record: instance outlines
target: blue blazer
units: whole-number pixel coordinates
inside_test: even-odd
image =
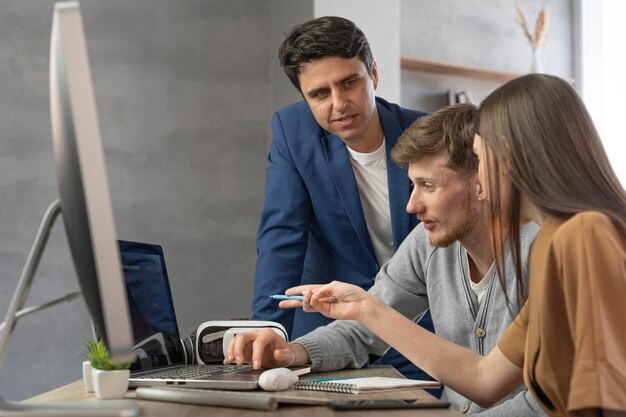
[[[314,118],[307,104],[303,101],[291,105],[275,113],[272,120],[273,137],[266,176],[265,202],[263,207],[257,239],[257,260],[253,304],[253,319],[277,321],[284,325],[293,339],[331,321],[320,314],[305,313],[300,309],[285,310],[278,308],[278,302],[268,298],[272,294],[282,294],[288,288],[302,284],[322,284],[335,280],[346,281],[368,290],[380,268],[367,228],[348,151],[340,138],[322,129]],[[386,140],[388,181],[394,248],[396,249],[418,222],[414,215],[409,215],[405,209],[410,193],[407,169],[396,165],[389,156],[389,152],[396,143],[399,136],[410,124],[425,113],[405,109],[376,97],[377,108]]]

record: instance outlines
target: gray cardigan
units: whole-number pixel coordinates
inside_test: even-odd
[[[484,355],[490,351],[519,310],[517,303],[517,288],[512,260],[508,250],[505,263],[506,293],[511,303],[511,313],[496,275],[479,309],[477,299],[468,282],[469,273],[467,252],[458,241],[444,248],[431,246],[428,233],[420,223],[407,237],[391,260],[382,267],[370,292],[407,317],[416,322],[430,307],[435,331],[439,336]],[[335,321],[293,341],[304,346],[309,355],[313,370],[320,371],[361,367],[368,362],[370,354],[382,356],[389,346],[359,323],[352,321]],[[523,385],[506,399],[486,411],[451,389],[444,387],[443,396],[455,409],[470,413],[482,412],[480,416],[543,416],[541,409]],[[521,249],[523,276],[527,279],[528,250],[539,228],[536,224],[530,223],[521,228]]]

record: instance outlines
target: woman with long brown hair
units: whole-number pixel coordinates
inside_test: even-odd
[[[602,410],[626,410],[626,283],[626,193],[612,169],[598,134],[584,105],[572,87],[562,79],[547,75],[532,74],[513,80],[491,94],[481,105],[479,126],[474,148],[481,159],[480,178],[490,197],[491,218],[498,223],[494,230],[507,231],[514,253],[519,254],[517,237],[520,221],[533,220],[542,226],[533,244],[530,257],[529,302],[498,344],[499,349],[511,361],[524,369],[524,379],[529,389],[550,414],[567,415],[593,410],[600,415]],[[506,236],[494,235],[494,247],[500,248]]]

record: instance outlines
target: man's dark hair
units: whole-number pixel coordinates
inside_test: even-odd
[[[351,21],[344,18],[332,16],[326,16],[309,21],[294,27],[280,46],[278,55],[281,65],[292,84],[301,92],[299,77],[300,69],[303,63],[333,55],[349,59],[357,56],[365,65],[369,74],[372,75],[373,58],[368,41],[362,31]]]

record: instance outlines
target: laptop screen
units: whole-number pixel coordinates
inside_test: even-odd
[[[184,363],[184,355],[175,313],[162,247],[157,245],[119,240],[119,245],[126,287],[135,344],[133,348],[138,358],[131,367],[131,371],[142,371]]]

